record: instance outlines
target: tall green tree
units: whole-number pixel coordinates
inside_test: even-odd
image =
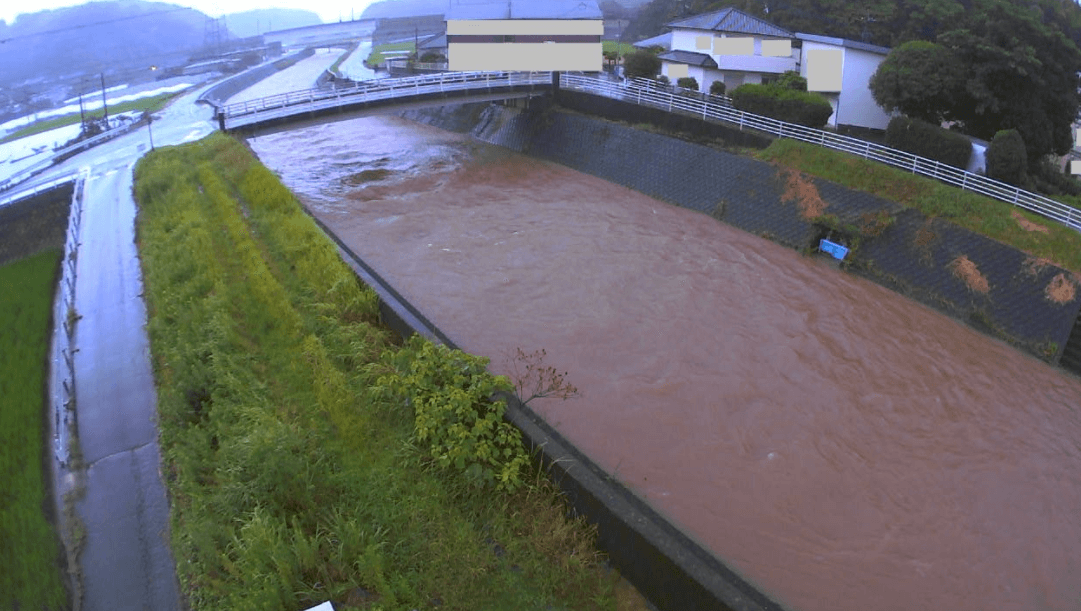
[[[965,71],[963,65],[951,50],[935,43],[917,40],[905,43],[893,49],[870,79],[869,87],[876,102],[888,111],[897,110],[910,117],[917,118],[936,125],[954,116],[955,107],[959,100],[957,93],[965,85]]]
[[[1023,4],[1002,0],[971,0],[972,6],[955,28],[940,34],[937,41],[952,51],[965,66],[966,74],[965,85],[953,112],[969,134],[990,140],[998,130],[1016,128],[1024,138],[1029,160],[1034,161],[1049,153],[1063,154],[1071,148],[1073,140],[1072,124],[1078,113],[1077,72],[1081,67],[1081,50],[1064,32],[1065,24],[1044,24],[1037,3]]]

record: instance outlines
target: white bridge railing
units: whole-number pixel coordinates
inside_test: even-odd
[[[1020,207],[1081,231],[1081,211],[1068,205],[1005,183],[906,152],[853,138],[740,111],[730,107],[723,98],[698,99],[698,96],[674,94],[637,83],[623,84],[601,79],[570,74],[560,74],[560,88],[572,89],[674,112],[679,112],[749,128],[842,151],[919,174]]]
[[[552,79],[550,72],[451,72],[390,79],[378,79],[359,82],[353,87],[330,89],[312,89],[285,93],[249,101],[224,105],[220,111],[224,114],[225,128],[229,128],[257,122],[266,119],[344,105],[421,94],[468,90],[488,90],[492,88],[529,85],[551,85]]]

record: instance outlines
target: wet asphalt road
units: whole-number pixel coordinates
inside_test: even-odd
[[[88,169],[79,239],[75,287],[75,309],[79,316],[74,339],[74,357],[78,432],[85,465],[85,495],[75,506],[87,529],[87,540],[79,560],[84,594],[81,607],[87,611],[174,610],[182,608],[174,561],[168,543],[169,508],[160,472],[160,454],[157,438],[155,389],[153,383],[140,267],[134,240],[136,207],[132,195],[132,173],[136,160],[149,150],[150,134],[145,127],[79,155],[34,178],[30,184],[43,183],[75,170]],[[181,97],[152,124],[155,145],[177,144],[202,138],[213,130],[211,109],[193,104],[198,91]]]

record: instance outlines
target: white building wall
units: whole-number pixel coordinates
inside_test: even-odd
[[[891,116],[875,102],[869,87],[869,80],[886,57],[875,53],[846,47],[843,76],[843,86],[840,102],[840,115],[837,120],[841,124],[885,130],[888,125]]]
[[[696,36],[709,35],[708,32],[694,30],[678,29],[674,29],[672,33],[672,49],[677,50],[696,51]]]

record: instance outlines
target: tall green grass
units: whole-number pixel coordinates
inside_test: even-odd
[[[1081,234],[1075,231],[1006,203],[895,168],[840,152],[789,139],[777,139],[769,147],[755,154],[758,159],[780,164],[917,209],[927,215],[947,219],[961,226],[1015,247],[1034,256],[1045,258],[1066,269],[1081,273]],[[1046,228],[1046,232],[1024,230],[1013,217],[1017,213],[1031,222]]]
[[[62,252],[51,250],[0,267],[0,609],[59,609],[67,606],[66,595],[61,575],[61,551],[58,537],[47,516],[46,477],[44,473],[44,423],[46,403],[45,384],[48,354],[50,311]]]
[[[379,65],[385,62],[384,52],[389,51],[401,51],[406,50],[412,53],[417,49],[414,41],[407,42],[387,43],[375,46],[372,50],[367,59],[368,65]]]
[[[156,379],[166,479],[172,496],[173,546],[183,590],[193,609],[296,609],[330,599],[338,606],[374,609],[610,609],[616,607],[615,576],[602,570],[585,523],[567,520],[551,485],[541,478],[511,494],[472,486],[467,478],[435,468],[426,451],[416,446],[413,411],[373,386],[380,376],[393,375],[401,349],[378,321],[375,293],[361,285],[290,192],[237,141],[217,133],[203,141],[153,152],[137,165],[138,236],[150,316],[148,324]]]

